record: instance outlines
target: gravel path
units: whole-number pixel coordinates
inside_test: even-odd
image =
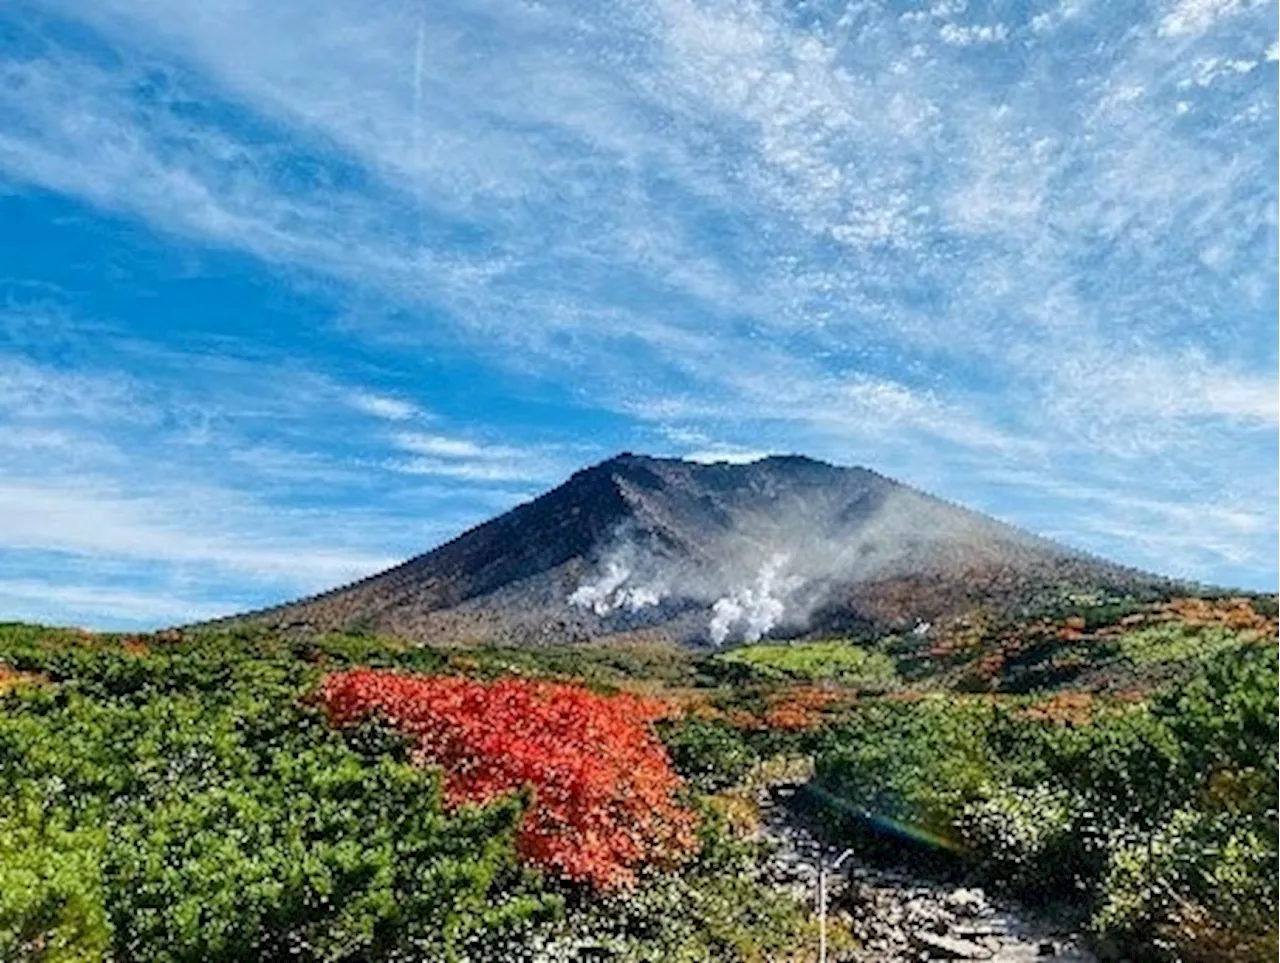
[[[1078,936],[1036,917],[1015,904],[988,897],[981,889],[961,887],[904,870],[872,866],[851,856],[836,873],[828,874],[828,913],[831,920],[841,922],[852,931],[859,944],[855,950],[832,950],[830,963],[889,963],[925,960],[985,960],[994,963],[1043,963],[1047,960],[1096,963],[1096,957],[1085,949]],[[822,843],[794,803],[796,785],[771,786],[761,799],[761,834],[779,846],[766,871],[774,884],[792,890],[797,897],[815,902],[817,887],[817,859],[821,852],[830,863],[840,852]]]

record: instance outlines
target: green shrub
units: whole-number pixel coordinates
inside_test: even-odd
[[[718,656],[718,660],[728,665],[744,667],[755,678],[763,680],[827,681],[870,689],[890,688],[896,681],[894,662],[889,656],[879,652],[872,652],[845,642],[822,642],[817,643],[766,644],[741,646]]]
[[[1275,922],[1275,845],[1250,828],[1191,806],[1179,810],[1155,833],[1137,834],[1116,842],[1111,851],[1090,927],[1102,940],[1128,958],[1172,961],[1199,956],[1197,944],[1210,936],[1215,943],[1237,947],[1226,959],[1252,958],[1242,948],[1274,942]]]
[[[476,674],[582,672],[604,686],[663,662],[668,678],[688,682],[696,660],[665,665],[663,650],[609,652],[602,647],[524,654],[517,650],[433,650],[351,634],[291,639],[241,628],[168,639],[125,640],[0,625],[0,665],[43,673],[49,684],[17,687],[0,696],[0,957],[26,963],[65,961],[199,961],[271,959],[486,963],[555,959],[552,949],[579,946],[617,946],[623,960],[757,961],[794,942],[804,911],[755,880],[753,852],[730,840],[709,813],[702,827],[703,852],[679,874],[653,872],[635,891],[599,897],[526,871],[515,861],[514,830],[528,796],[452,812],[441,807],[437,774],[412,764],[405,739],[374,723],[337,732],[307,700],[322,671],[359,662],[427,672],[472,666]],[[718,786],[738,778],[755,758],[738,733],[726,726],[681,723],[666,734],[699,786]]]
[[[3,959],[71,959],[98,956],[132,960],[232,960],[290,957],[313,960],[452,959],[479,929],[493,932],[556,915],[562,899],[515,866],[514,831],[522,811],[519,799],[448,815],[442,808],[435,774],[409,763],[402,742],[374,731],[337,732],[301,699],[318,671],[283,644],[254,645],[223,636],[224,648],[204,637],[135,654],[96,644],[30,650],[23,638],[3,658],[21,657],[58,680],[53,686],[15,690],[0,700],[0,782],[28,808],[0,819],[2,903]]]
[[[758,882],[755,871],[761,855],[761,844],[730,838],[711,807],[703,807],[699,854],[679,875],[654,873],[643,877],[634,891],[620,893],[608,900],[579,905],[562,920],[530,931],[519,943],[509,942],[491,948],[492,956],[476,956],[485,963],[520,963],[538,961],[616,960],[624,963],[768,963],[776,960],[813,959],[814,942],[805,905]]]
[[[1105,861],[1105,847],[1080,832],[1074,799],[1060,788],[1045,786],[1026,787],[1004,785],[989,788],[982,797],[967,804],[956,819],[956,833],[984,876],[1021,895],[1034,897],[1068,895],[1085,889],[1101,861]]]
[[[697,789],[710,792],[727,787],[741,780],[759,760],[757,753],[748,744],[738,730],[720,720],[690,718],[660,725],[660,734],[677,771]]]
[[[1224,651],[1208,661],[1202,673],[1185,685],[1162,695],[1153,708],[1185,749],[1186,767],[1202,783],[1208,783],[1216,772],[1228,770],[1257,775],[1264,809],[1275,811],[1277,803],[1277,744],[1280,740],[1280,698],[1277,693],[1278,651],[1275,644],[1249,646],[1236,651]]]
[[[815,767],[820,786],[838,806],[888,818],[958,845],[988,881],[1030,898],[1059,898],[1072,893],[1098,936],[1125,959],[1259,958],[1274,957],[1278,860],[1277,853],[1277,651],[1274,645],[1222,647],[1198,659],[1199,671],[1187,685],[1157,697],[1150,706],[1100,708],[1088,724],[1066,725],[1023,718],[998,706],[965,705],[937,697],[912,705],[861,707],[850,726],[828,733]]]
[[[1179,621],[1155,625],[1128,632],[1118,637],[1115,643],[1122,655],[1138,666],[1193,661],[1209,661],[1221,653],[1241,648],[1254,642],[1252,637],[1225,626],[1213,625],[1190,625]]]
[[[101,863],[106,834],[100,830],[67,828],[65,817],[49,812],[32,800],[12,796],[4,801],[4,812],[0,816],[0,959],[21,963],[87,963],[106,959],[111,944],[112,932],[105,909]]]
[[[816,780],[826,794],[846,809],[907,825],[923,832],[955,840],[954,821],[967,803],[980,798],[984,787],[990,782],[994,764],[985,731],[991,722],[992,709],[986,705],[958,703],[940,697],[913,704],[877,703],[859,708],[850,723],[826,736],[826,748],[816,756]]]

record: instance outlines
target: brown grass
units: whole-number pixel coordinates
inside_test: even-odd
[[[50,685],[51,681],[46,675],[39,673],[14,670],[6,666],[0,665],[0,694],[6,693],[22,686],[37,686]]]

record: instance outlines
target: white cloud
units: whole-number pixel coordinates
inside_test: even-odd
[[[415,457],[389,461],[388,466],[396,471],[414,475],[440,476],[479,482],[545,481],[561,478],[563,471],[552,451],[501,445],[487,445],[465,438],[415,432],[401,432],[391,436],[394,447]]]
[[[1210,443],[1213,437],[1207,425],[1234,426],[1239,430],[1273,429],[1280,424],[1280,403],[1275,379],[1259,376],[1214,362],[1197,352],[1188,352],[1180,356],[1089,357],[1059,359],[1060,370],[1045,402],[1051,423],[1069,427],[1071,436],[1089,450],[1123,456],[1162,454],[1184,458],[1200,443]],[[1078,379],[1075,390],[1056,392],[1056,385]]]
[[[1159,30],[1161,36],[1170,37],[1181,37],[1202,33],[1220,21],[1248,9],[1251,5],[1249,0],[1177,0],[1170,11],[1162,19]]]
[[[0,609],[9,620],[63,624],[84,624],[99,628],[120,628],[131,626],[150,628],[210,620],[243,610],[244,604],[231,600],[222,603],[176,596],[161,588],[153,592],[108,586],[68,584],[64,576],[47,579],[0,579]]]
[[[389,462],[388,467],[395,471],[407,474],[456,479],[475,482],[526,482],[552,479],[546,469],[534,466],[522,461],[470,460],[422,457],[416,457]]]
[[[386,445],[362,432],[348,442],[335,415],[335,400],[351,403],[349,389],[295,367],[214,359],[209,367],[197,356],[172,357],[148,349],[117,360],[145,361],[147,378],[105,368],[109,346],[93,341],[100,367],[67,371],[20,358],[0,358],[0,584],[0,614],[110,626],[186,621],[298,597],[369,575],[439,543],[510,503],[510,484],[497,500],[483,486],[529,475],[528,459],[517,467],[494,460],[488,473],[453,469],[449,489],[431,490],[399,472],[379,469]],[[356,446],[354,453],[333,449],[335,438]],[[491,460],[504,452],[496,446],[482,452]]]
[[[1033,34],[1045,34],[1057,29],[1063,25],[1080,17],[1089,8],[1089,0],[1064,0],[1055,7],[1043,13],[1037,14],[1030,19],[1029,26]]]
[[[417,405],[398,398],[363,392],[356,392],[349,396],[348,401],[356,409],[374,417],[390,421],[404,421],[421,417],[425,414]]]
[[[767,451],[755,451],[736,449],[714,448],[690,452],[682,456],[686,460],[704,464],[726,463],[731,464],[749,464],[769,457],[771,453]]]
[[[504,459],[520,454],[513,449],[504,447],[487,449],[476,443],[465,439],[418,433],[401,433],[394,436],[396,446],[406,451],[429,456],[439,456],[449,458]]]
[[[946,23],[939,30],[940,39],[945,43],[958,46],[968,46],[1001,43],[1008,39],[1008,29],[1003,23],[984,25],[959,25],[952,23]]]
[[[1167,502],[1145,499],[1100,499],[1098,509],[1080,516],[1075,532],[1076,539],[1086,536],[1114,545],[1126,545],[1129,553],[1160,560],[1159,571],[1177,576],[1194,578],[1207,567],[1228,565],[1247,568],[1258,563],[1258,552],[1266,550],[1267,535],[1276,525],[1275,514],[1240,505],[1207,503]]]
[[[313,590],[366,575],[395,563],[395,558],[373,553],[339,549],[323,528],[318,536],[304,534],[319,521],[312,513],[294,511],[291,518],[276,510],[271,532],[256,531],[254,523],[269,509],[232,503],[227,492],[189,490],[167,493],[143,490],[132,493],[117,491],[111,483],[55,485],[45,478],[36,484],[14,480],[0,482],[0,549],[58,551],[73,555],[144,559],[183,565],[208,565],[282,585]]]
[[[1272,453],[1258,450],[1256,431],[1274,424],[1275,226],[1274,85],[1252,66],[1274,27],[1267,9],[1233,0],[1184,0],[1150,16],[1067,1],[1019,25],[954,23],[983,9],[938,3],[918,17],[816,13],[803,23],[782,8],[735,0],[617,4],[601,18],[545,4],[514,8],[381,5],[356,2],[176,5],[147,0],[62,4],[117,48],[116,67],[48,42],[43,57],[8,63],[0,89],[0,167],[13,182],[38,184],[201,242],[248,251],[284,271],[322,275],[396,307],[345,328],[409,352],[442,337],[493,363],[566,385],[594,404],[742,447],[817,448],[874,462],[882,456],[943,476],[982,461],[1035,464],[1069,474],[1083,461],[1151,459],[1147,473],[1177,473],[1190,453],[1208,457],[1199,485],[1211,492],[1230,473],[1266,480]],[[480,481],[554,476],[561,467],[526,450],[443,434],[420,436],[396,470]],[[394,423],[414,418],[400,398],[371,393],[364,412]],[[1251,458],[1218,466],[1232,444],[1250,446]],[[184,107],[207,100],[234,108],[197,115]],[[135,92],[144,76],[158,89],[144,101]],[[989,43],[980,58],[954,44]],[[1024,52],[1003,61],[996,40]],[[303,160],[315,179],[288,176]]]
[[[137,388],[126,378],[115,375],[94,375],[81,371],[60,370],[33,364],[22,358],[0,356],[0,417],[31,422],[59,419],[99,420],[104,419],[153,421],[155,414],[137,405]]]

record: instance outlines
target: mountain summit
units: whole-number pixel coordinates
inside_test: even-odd
[[[359,627],[423,641],[537,643],[624,636],[706,643],[821,634],[867,626],[903,628],[980,608],[1022,609],[1052,592],[1142,592],[1162,586],[1162,580],[1093,558],[905,486],[864,468],[835,466],[799,456],[774,456],[747,464],[705,464],[624,453],[573,475],[559,487],[394,568],[340,589],[240,618],[276,625],[332,629]]]

